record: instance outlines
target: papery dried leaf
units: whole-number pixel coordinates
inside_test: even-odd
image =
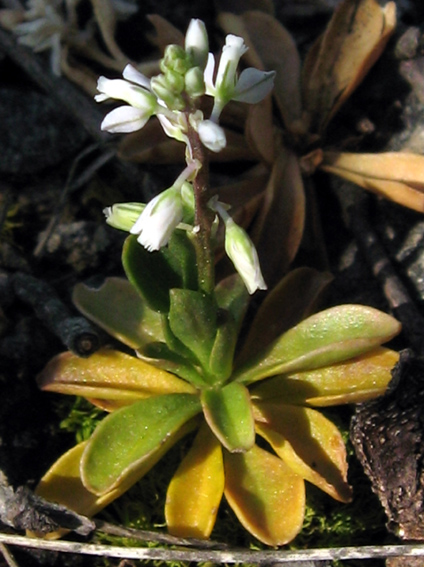
[[[305,197],[303,184],[296,155],[289,150],[283,147],[277,155],[264,196],[264,200],[258,217],[251,232],[251,236],[257,248],[263,274],[269,289],[283,277],[296,254],[302,238],[305,216]]]
[[[89,96],[93,97],[97,92],[97,84],[98,74],[96,74],[88,67],[80,63],[74,64],[71,65],[68,60],[68,48],[64,45],[61,55],[60,64],[62,73],[72,82],[84,90]]]
[[[314,370],[281,376],[277,376],[261,382],[258,386],[251,389],[252,399],[256,399],[272,401],[280,401],[284,403],[316,406],[321,407],[351,403],[361,403],[384,394],[392,377],[392,371],[399,358],[399,353],[385,348],[380,347],[370,352],[346,361]]]
[[[115,40],[116,14],[111,0],[90,0],[93,7],[94,14],[102,35],[104,41],[107,48],[113,57],[124,64],[128,63],[128,58],[121,50],[118,46]]]
[[[149,41],[158,47],[161,53],[164,53],[165,49],[169,45],[174,44],[184,46],[184,34],[170,22],[158,14],[150,14],[146,17],[155,28],[156,35],[148,34]]]
[[[276,546],[284,545],[293,539],[299,532],[303,524],[305,501],[305,491],[303,479],[292,471],[282,460],[255,445],[252,449],[244,453],[232,453],[224,452],[225,484],[225,495],[228,502],[243,526],[258,539],[267,545]]]
[[[424,212],[424,156],[405,152],[389,152],[377,154],[363,154],[328,152],[324,152],[320,168],[327,172],[335,174],[364,188],[419,212]]]
[[[223,13],[218,16],[219,23],[225,31],[243,37],[250,50],[244,55],[244,60],[254,67],[265,70],[276,70],[275,85],[273,93],[285,124],[288,129],[294,121],[300,120],[302,115],[300,85],[300,58],[294,40],[287,30],[271,15],[260,11],[249,11],[240,16],[228,13]]]
[[[25,10],[19,8],[15,9],[0,9],[0,25],[9,31],[13,31],[16,26],[20,23],[24,21],[25,17]]]
[[[118,154],[121,159],[140,163],[159,164],[171,164],[184,162],[185,148],[184,144],[168,137],[164,132],[158,120],[152,119],[139,131],[127,135],[120,141]],[[226,147],[219,153],[210,152],[210,157],[211,161],[223,162],[240,161],[255,161],[256,158],[253,152],[249,147],[243,135],[237,133],[228,129],[224,129],[227,141]]]
[[[230,12],[236,14],[241,14],[246,11],[255,10],[259,10],[270,14],[274,14],[275,10],[272,0],[215,0],[214,2],[217,12]]]
[[[288,273],[266,296],[249,328],[248,334],[243,345],[243,348],[237,360],[238,364],[262,350],[283,333],[310,315],[315,311],[320,299],[333,278],[331,274],[319,272],[311,268],[304,267],[296,269]]]
[[[323,35],[312,48],[306,59],[303,71],[302,84],[303,104],[310,117],[310,131],[321,134],[330,120],[353,91],[360,83],[381,54],[394,30],[396,22],[396,4],[389,1],[383,9],[376,0],[344,0],[337,7]]]
[[[208,538],[214,526],[219,506],[224,490],[224,471],[222,449],[220,444],[207,425],[203,424],[198,433],[191,448],[179,466],[170,483],[167,492],[165,508],[165,515],[168,531],[173,535],[180,537]]]
[[[248,116],[245,127],[245,133],[246,139],[249,145],[265,163],[272,164],[275,158],[274,135],[274,130],[272,116],[272,104],[271,97],[267,96],[265,99],[258,103],[250,106]]]
[[[342,502],[350,502],[352,493],[347,481],[347,466],[345,445],[340,433],[335,425],[320,413],[312,409],[269,402],[254,404],[254,412],[257,423],[257,430],[271,445],[279,457],[304,479],[314,484],[334,498]]]
[[[97,352],[87,358],[78,357],[69,352],[62,353],[51,360],[37,377],[37,381],[41,389],[59,393],[108,400],[120,400],[131,404],[143,398],[173,393],[194,393],[195,389],[188,383],[167,372],[119,351],[104,349]]]

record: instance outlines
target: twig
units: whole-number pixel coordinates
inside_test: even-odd
[[[220,563],[254,563],[260,565],[268,564],[272,562],[283,563],[295,563],[305,561],[317,561],[363,559],[397,557],[424,557],[424,544],[414,544],[371,546],[349,547],[296,550],[266,550],[258,551],[234,549],[222,550],[196,550],[126,547],[112,546],[63,541],[54,541],[28,538],[23,536],[0,534],[0,541],[6,544],[49,551],[130,559],[147,560],[207,562]]]
[[[12,278],[13,287],[17,296],[23,301],[32,307],[37,317],[49,327],[54,334],[60,338],[63,343],[73,352],[79,356],[88,356],[97,350],[100,344],[99,338],[94,328],[84,317],[72,315],[56,294],[53,288],[48,284],[32,276],[18,271]]]
[[[101,520],[93,520],[97,530],[110,535],[115,535],[121,537],[129,538],[145,542],[153,542],[175,546],[194,547],[202,549],[229,549],[228,545],[223,543],[211,540],[203,540],[195,538],[180,538],[164,533],[146,530],[139,530],[131,528],[127,528],[108,523]]]
[[[362,252],[374,275],[379,283],[395,317],[402,323],[403,332],[412,348],[418,353],[422,353],[424,349],[424,317],[420,314],[419,310],[399,276],[377,234],[369,221],[369,197],[363,192],[349,195],[352,200],[348,203],[342,191],[338,191],[338,196],[349,217],[349,225]]]
[[[13,555],[5,544],[1,543],[0,544],[0,552],[3,556],[6,562],[9,567],[19,567],[19,566],[15,559]]]

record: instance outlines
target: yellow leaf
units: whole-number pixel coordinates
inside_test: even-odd
[[[264,381],[251,391],[252,399],[279,401],[291,404],[309,405],[321,407],[351,403],[360,403],[374,398],[384,393],[391,378],[391,371],[399,359],[399,354],[394,351],[380,347],[370,352],[343,362],[310,371],[301,372],[284,376],[277,376]]]
[[[293,539],[299,532],[303,524],[305,500],[305,489],[303,479],[298,475],[280,459],[255,445],[252,449],[244,453],[234,453],[224,452],[225,482],[225,493],[226,498],[239,520],[246,529],[259,540],[268,545],[275,546],[284,545]]]
[[[254,409],[257,422],[257,432],[267,440],[280,458],[296,473],[306,480],[314,484],[334,498],[343,502],[349,502],[351,498],[351,490],[347,482],[347,467],[345,446],[339,431],[334,424],[317,411],[312,409],[269,402],[255,404]]]
[[[328,152],[324,152],[320,168],[325,171],[337,175],[362,187],[389,199],[419,212],[424,212],[424,156],[405,152],[389,152],[377,154],[363,154]]]
[[[78,395],[88,398],[95,398],[130,403],[152,396],[175,393],[195,393],[196,391],[190,384],[163,370],[159,369],[136,358],[118,351],[104,349],[97,352],[88,358],[80,358],[68,352],[63,353],[53,358],[46,366],[37,378],[39,385],[43,390],[52,391],[65,394]]]
[[[396,6],[394,2],[389,2],[382,8],[376,0],[344,0],[337,7],[323,35],[308,53],[302,75],[303,82],[302,89],[304,107],[310,118],[310,131],[321,134],[333,116],[360,83],[381,54],[394,30],[396,22]]]
[[[207,425],[203,423],[189,452],[179,466],[168,488],[165,509],[165,517],[169,532],[173,535],[180,537],[208,538],[213,528],[224,488],[224,473],[222,451],[220,444]]]

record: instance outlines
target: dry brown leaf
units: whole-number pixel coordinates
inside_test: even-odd
[[[215,0],[215,6],[217,12],[230,12],[236,14],[241,14],[244,12],[252,10],[257,10],[272,14],[275,12],[274,7],[272,0]]]
[[[218,20],[222,28],[228,33],[232,33],[243,37],[249,49],[244,58],[251,66],[266,70],[276,70],[275,85],[273,93],[285,124],[289,130],[292,122],[300,120],[302,114],[300,88],[300,59],[296,45],[290,33],[271,15],[258,11],[249,11],[240,16],[228,13],[219,14]]]
[[[249,328],[249,332],[236,363],[241,364],[268,346],[275,339],[310,315],[315,312],[324,292],[334,277],[330,273],[320,272],[312,268],[304,267],[290,271],[266,296]]]
[[[325,171],[332,173],[351,181],[362,187],[419,212],[424,212],[424,156],[404,152],[389,152],[378,154],[360,154],[329,152],[323,152],[323,161],[319,167]]]
[[[272,165],[275,158],[274,137],[274,129],[272,115],[272,98],[269,96],[257,104],[250,106],[248,116],[245,127],[245,134],[247,143],[258,156],[266,163]]]
[[[124,64],[128,62],[128,57],[121,51],[116,42],[114,37],[116,25],[116,15],[111,0],[91,0],[92,5],[95,16],[97,22],[106,46],[112,56],[118,61],[120,61]]]
[[[302,87],[304,108],[310,114],[310,131],[322,133],[329,121],[362,80],[381,54],[394,30],[396,22],[396,4],[390,1],[383,9],[376,0],[344,0],[336,9],[325,32],[308,54],[304,66]]]
[[[157,14],[151,14],[146,17],[155,28],[156,35],[148,34],[149,41],[156,46],[157,46],[161,53],[164,53],[165,49],[168,45],[175,44],[182,46],[184,45],[184,34],[163,17]]]
[[[127,135],[121,140],[119,147],[118,154],[121,159],[140,163],[165,164],[184,163],[185,157],[185,146],[184,144],[166,136],[158,120],[150,120],[141,130]],[[235,161],[255,161],[255,155],[249,147],[243,135],[224,128],[227,140],[227,145],[221,152],[217,153],[209,152],[210,161],[226,162]]]
[[[277,154],[267,187],[264,194],[264,200],[257,220],[252,230],[252,238],[256,245],[261,262],[261,267],[267,284],[270,288],[283,277],[296,254],[302,238],[305,218],[305,197],[304,188],[297,157],[293,152],[283,147]]]

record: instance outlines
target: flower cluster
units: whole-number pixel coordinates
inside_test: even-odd
[[[105,116],[101,128],[112,133],[128,133],[141,129],[153,115],[157,117],[167,135],[186,144],[186,167],[173,185],[150,202],[130,229],[131,234],[137,234],[139,243],[150,251],[158,250],[167,244],[176,227],[183,223],[192,230],[197,230],[187,218],[194,219],[194,202],[193,189],[190,185],[203,165],[196,159],[194,145],[198,139],[211,152],[220,152],[226,145],[225,132],[218,122],[222,109],[231,100],[254,103],[265,97],[273,87],[274,72],[263,72],[253,68],[245,69],[238,78],[237,69],[240,59],[247,49],[242,38],[232,35],[227,36],[214,81],[215,58],[209,51],[208,36],[203,22],[194,18],[188,27],[184,48],[177,45],[169,45],[160,64],[161,74],[149,79],[129,64],[123,71],[123,79],[99,78],[97,101],[101,102],[110,99],[123,100],[126,104],[114,109]],[[266,287],[260,269],[256,251],[246,232],[230,220],[227,213],[223,217],[224,206],[215,211],[212,199],[210,207],[224,220],[226,231],[225,249],[245,282],[250,293]],[[117,214],[121,219],[129,208],[125,204],[106,209],[106,215],[115,214],[115,219],[107,221],[114,226],[128,230],[127,221],[116,222]],[[214,98],[214,103],[211,116],[207,119],[198,107],[198,98],[205,94]],[[187,195],[191,193],[193,207],[184,206],[183,186]]]

